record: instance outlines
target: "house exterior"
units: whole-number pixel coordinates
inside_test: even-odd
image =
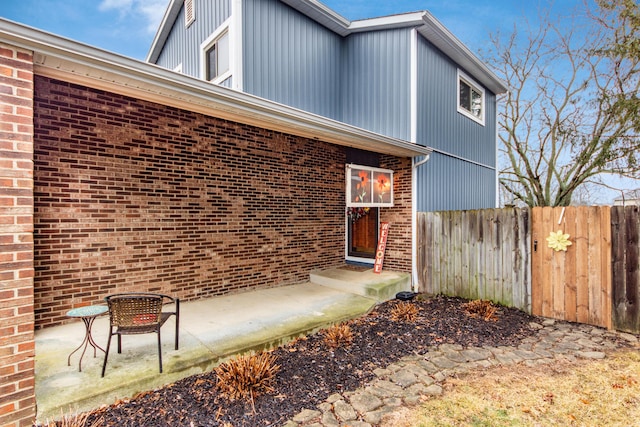
[[[433,149],[427,165],[414,167],[414,211],[424,211],[490,208],[497,206],[497,156],[496,95],[506,91],[505,85],[457,39],[427,11],[350,22],[316,0],[171,0],[146,61],[216,84],[254,95],[378,133]],[[347,229],[345,258],[352,261],[371,262],[379,226],[375,212]],[[371,156],[353,161],[368,166],[378,166],[377,158]],[[363,240],[368,250],[357,250]],[[423,158],[416,157],[413,164],[420,165]]]
[[[345,207],[345,166],[350,158],[375,152],[381,170],[393,170],[394,204],[380,210],[380,219],[394,224],[386,245],[385,268],[401,271],[411,271],[412,157],[429,155],[429,149],[196,79],[0,19],[0,106],[0,161],[2,213],[0,314],[2,337],[0,344],[0,425],[31,425],[36,409],[34,390],[34,330],[67,322],[66,311],[75,307],[102,302],[107,294],[131,291],[164,292],[188,300],[265,287],[281,286],[308,280],[310,271],[344,263]]]
[[[613,206],[640,206],[640,189],[636,189],[634,190],[626,191],[619,197],[615,198],[613,202]]]
[[[503,89],[497,80],[427,13],[350,24],[316,2],[236,1],[192,2],[196,15],[189,28],[202,28],[204,38],[196,43],[224,52],[219,23],[229,22],[229,43],[246,42],[256,53],[244,46],[241,56],[231,57],[228,71],[218,60],[208,72],[214,84],[196,73],[199,65],[182,58],[181,67],[170,62],[170,40],[180,36],[168,29],[168,22],[183,23],[184,3],[172,1],[149,58],[163,67],[117,55],[0,18],[0,197],[2,201],[0,314],[2,337],[0,344],[0,425],[30,426],[35,416],[34,371],[34,330],[67,322],[66,312],[71,308],[101,302],[107,294],[132,291],[163,292],[188,300],[265,287],[282,286],[307,280],[310,271],[344,263],[345,258],[371,260],[357,244],[368,245],[380,222],[390,222],[384,268],[411,273],[415,248],[414,212],[425,209],[464,208],[475,188],[491,194],[473,207],[493,206],[495,146],[485,134],[495,132],[495,94]],[[257,31],[272,14],[291,24],[278,41],[315,40],[325,49],[319,54],[315,43],[297,45],[297,53],[307,56],[307,74],[254,55],[278,55],[278,45]],[[461,89],[473,99],[482,91],[484,125],[456,111],[458,75],[470,84]],[[205,6],[221,9],[220,22],[204,25]],[[371,70],[384,66],[390,71],[371,80]],[[383,43],[384,52],[368,51],[365,46]],[[452,81],[431,81],[442,72]],[[361,215],[357,220],[347,215],[347,207]],[[272,89],[293,80],[298,86]],[[250,27],[256,31],[250,44],[250,31],[234,32]],[[381,83],[397,79],[396,88]],[[356,246],[352,257],[344,246]]]

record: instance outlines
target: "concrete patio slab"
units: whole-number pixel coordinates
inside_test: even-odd
[[[309,282],[301,284],[255,291],[197,301],[181,302],[179,351],[174,350],[174,319],[169,319],[162,329],[163,374],[159,373],[156,335],[123,336],[123,351],[118,355],[116,337],[112,341],[105,377],[100,377],[104,353],[98,350],[95,359],[90,346],[82,361],[82,373],[77,369],[81,350],[71,357],[71,366],[66,365],[68,356],[80,343],[85,332],[82,321],[36,331],[36,376],[37,422],[44,422],[60,418],[62,414],[91,410],[176,381],[191,375],[209,371],[222,362],[239,354],[273,348],[295,338],[365,314],[381,301],[376,297],[368,297],[340,290],[338,285],[328,287]],[[100,347],[106,348],[108,332],[108,317],[104,315],[96,319],[93,325],[93,337]],[[345,272],[345,281],[354,280],[353,272]],[[335,278],[341,276],[339,271],[329,273]],[[387,278],[379,277],[380,282],[387,282]]]

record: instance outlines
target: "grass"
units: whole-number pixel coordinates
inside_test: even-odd
[[[619,426],[640,425],[640,355],[637,350],[617,353],[595,361],[561,362],[533,367],[517,366],[497,367],[446,380],[443,396],[428,398],[416,407],[403,409],[388,418],[382,427],[426,427],[469,426],[473,427],[530,426]]]

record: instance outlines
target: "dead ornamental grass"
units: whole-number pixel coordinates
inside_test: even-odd
[[[349,325],[345,324],[338,324],[330,327],[324,331],[324,341],[326,345],[330,348],[335,350],[340,347],[346,347],[350,346],[353,340],[353,334]]]
[[[476,372],[447,380],[443,395],[427,399],[417,407],[403,409],[385,420],[382,427],[511,426],[640,426],[640,352],[631,350],[614,354],[602,360],[593,361],[561,362],[533,367],[517,366],[498,367]]]

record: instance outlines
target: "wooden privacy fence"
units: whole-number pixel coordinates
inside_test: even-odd
[[[419,291],[434,294],[454,295],[470,299],[487,299],[530,312],[531,277],[530,272],[530,228],[529,209],[495,209],[464,211],[430,212],[419,213],[418,222],[417,266],[419,278]]]
[[[493,209],[473,211],[427,212],[418,214],[418,290],[425,293],[453,295],[471,299],[487,299],[541,316],[595,325],[640,334],[640,249],[640,215],[638,206],[622,207],[595,206],[585,207],[514,209]],[[551,248],[547,239],[552,232],[568,233],[570,244],[565,251]]]
[[[532,314],[610,328],[611,324],[611,243],[610,208],[606,206],[596,207],[548,207],[532,209]],[[566,251],[549,248],[547,239],[551,233],[559,231],[569,235],[570,244]]]
[[[639,242],[640,238],[640,208],[636,206],[620,207],[612,207],[611,213],[612,247],[612,256],[613,274],[612,278],[613,324],[614,329],[635,333],[640,333],[640,276],[639,272],[640,260]]]

